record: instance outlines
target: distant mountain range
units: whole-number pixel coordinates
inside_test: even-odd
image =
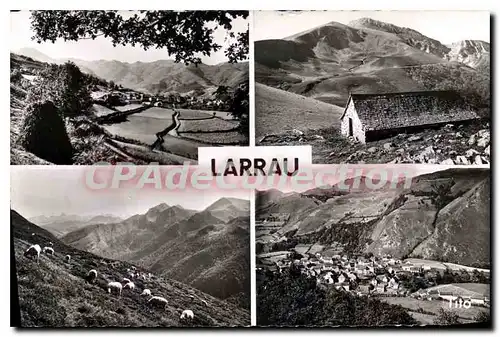
[[[29,220],[33,223],[47,230],[56,236],[61,237],[70,232],[94,224],[104,224],[123,221],[121,218],[111,215],[82,216],[61,213],[60,215],[44,216],[43,215],[30,218]]]
[[[417,257],[467,265],[486,266],[490,264],[490,184],[489,169],[451,169],[414,177],[411,188],[406,189],[401,186],[395,189],[387,188],[369,191],[362,182],[360,189],[339,192],[337,186],[333,186],[329,189],[315,189],[287,196],[271,191],[258,192],[256,218],[264,219],[272,213],[288,213],[291,217],[277,233],[306,242],[329,245],[336,241],[344,244],[348,250],[361,253],[390,254],[398,258]]]
[[[119,222],[90,225],[70,232],[61,238],[63,242],[77,248],[105,257],[135,263],[163,275],[193,286],[222,299],[228,299],[245,307],[249,305],[250,285],[250,262],[249,201],[232,198],[221,198],[202,211],[189,210],[181,207],[161,204],[150,209],[144,214],[138,214]]]
[[[351,21],[348,25],[333,22],[281,39],[255,41],[255,77],[257,82],[276,88],[312,98],[341,107],[345,106],[350,91],[363,93],[427,90],[438,89],[440,85],[447,85],[456,78],[457,86],[462,85],[460,77],[473,78],[477,72],[489,75],[490,63],[490,44],[483,41],[472,40],[458,41],[449,47],[414,30],[367,18]],[[426,76],[425,82],[414,67],[429,67],[428,71],[436,77]],[[261,109],[264,116],[270,114],[264,105]],[[286,110],[286,105],[279,108]],[[332,112],[337,115],[337,111]]]
[[[248,61],[235,64],[225,63],[214,65],[199,64],[198,66],[191,65],[189,66],[169,60],[160,60],[152,62],[138,62],[130,63],[113,60],[103,60],[89,61],[71,58],[67,59],[54,59],[33,48],[23,48],[14,52],[42,62],[61,64],[69,60],[78,65],[82,71],[98,76],[108,81],[112,81],[127,88],[154,94],[171,92],[186,93],[198,90],[214,92],[219,85],[234,87],[248,80]]]

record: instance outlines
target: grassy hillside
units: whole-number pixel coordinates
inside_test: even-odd
[[[140,279],[134,280],[137,288],[133,291],[124,290],[121,298],[108,294],[105,288],[108,281],[119,280],[126,275],[126,269],[132,267],[129,263],[107,259],[65,245],[48,232],[29,222],[16,212],[11,210],[11,226],[16,265],[16,272],[18,288],[21,325],[27,327],[163,327],[192,325],[199,326],[241,326],[250,324],[249,312],[176,281],[155,275],[150,280],[144,281]],[[39,264],[22,256],[24,251],[30,244],[37,243],[44,247],[50,242],[54,244],[55,256],[42,255]],[[149,288],[154,295],[163,296],[170,302],[165,310],[153,308],[146,304],[146,299],[139,294],[145,288]],[[196,317],[193,322],[185,323],[180,320],[180,313],[186,309],[191,309]],[[89,284],[83,279],[90,269],[97,269],[98,277],[96,284]],[[71,263],[64,263],[63,258],[67,253],[72,256]],[[201,300],[207,301],[207,307]]]
[[[343,112],[340,107],[335,106],[302,96],[267,86],[262,84],[256,83],[255,87],[256,99],[255,131],[257,139],[268,134],[276,133],[279,129],[280,132],[287,130],[297,129],[301,131],[309,129],[314,129],[326,127],[325,121],[331,121],[331,125],[340,127],[339,121]]]
[[[328,244],[340,242],[349,253],[373,253],[377,256],[387,254],[401,258],[409,257],[431,259],[483,268],[490,266],[490,173],[488,169],[455,169],[436,172],[414,178],[410,189],[386,189],[358,192],[354,191],[341,195],[332,194],[327,200],[311,198],[312,190],[290,198],[282,197],[258,208],[256,218],[264,218],[271,213],[290,213],[290,218],[276,234],[295,238],[296,242]]]

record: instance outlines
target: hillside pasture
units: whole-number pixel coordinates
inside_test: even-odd
[[[106,116],[113,113],[116,113],[116,111],[99,104],[93,104],[91,110],[94,114],[95,116],[99,117]]]
[[[143,106],[142,104],[129,104],[122,106],[118,106],[114,107],[116,110],[124,112],[132,110],[137,109]]]
[[[234,131],[238,127],[238,123],[220,119],[218,118],[212,118],[208,120],[182,120],[179,127],[178,132],[189,133],[199,133],[229,131]]]
[[[183,138],[195,141],[201,142],[207,145],[233,145],[248,144],[248,139],[243,135],[237,131],[232,131],[228,132],[222,132],[200,133],[186,133],[182,134]]]

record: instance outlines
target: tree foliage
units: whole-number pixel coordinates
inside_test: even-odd
[[[293,326],[376,326],[402,324],[416,324],[415,320],[401,307],[388,304],[376,299],[363,297],[357,297],[345,291],[339,291],[331,287],[324,288],[317,285],[315,278],[308,278],[300,273],[298,269],[292,266],[289,270],[284,270],[282,274],[269,274],[258,284],[257,313],[257,321],[258,325]]]
[[[458,315],[451,311],[440,308],[437,317],[435,318],[433,323],[437,325],[455,325],[460,324],[459,317]]]
[[[230,114],[239,120],[239,128],[241,133],[248,136],[249,134],[249,82],[244,82],[237,87],[234,91],[230,100],[230,109],[229,107]]]
[[[215,33],[217,29],[224,29],[229,43],[224,53],[229,61],[233,63],[246,59],[249,51],[248,31],[237,33],[233,32],[233,21],[238,18],[247,19],[249,11],[170,11],[144,10],[125,13],[115,10],[75,10],[71,11],[63,10],[45,10],[43,11],[33,11],[31,17],[31,27],[34,34],[33,39],[39,43],[47,41],[55,42],[59,37],[65,41],[77,41],[81,39],[94,39],[100,36],[110,39],[113,45],[125,45],[140,46],[146,50],[150,48],[160,49],[165,48],[170,56],[174,56],[176,62],[192,63],[197,64],[202,62],[198,54],[209,56],[223,47],[215,42]]]

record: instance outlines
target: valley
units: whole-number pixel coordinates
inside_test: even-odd
[[[240,109],[230,95],[243,95],[248,64],[191,67],[177,64],[172,61],[149,63],[126,64],[116,61],[85,62],[80,60],[73,60],[81,69],[84,77],[88,77],[87,89],[79,88],[89,93],[91,102],[87,111],[78,118],[72,118],[68,121],[67,130],[73,152],[71,161],[76,164],[92,164],[97,161],[117,162],[124,161],[140,164],[155,162],[166,165],[181,165],[185,162],[197,163],[197,147],[248,144],[248,132],[241,127],[239,119],[235,117],[235,109]],[[11,69],[17,75],[11,77],[11,156],[13,164],[23,164],[25,160],[34,160],[39,163],[50,162],[49,158],[41,158],[45,150],[28,150],[18,144],[26,109],[29,105],[32,93],[50,77],[51,69],[63,69],[65,60],[54,60],[33,50],[21,50],[25,55],[11,54]],[[134,84],[119,75],[140,72],[144,78],[161,78],[161,84],[170,79],[175,83],[191,83],[193,85],[181,88],[174,85],[164,85],[159,89],[152,89],[154,84]],[[147,68],[140,71],[137,67]]]
[[[455,300],[460,296],[472,302],[474,310],[467,312],[457,308],[454,312],[461,323],[470,323],[480,320],[481,315],[489,313],[490,285],[490,174],[488,169],[448,169],[415,176],[410,187],[385,188],[378,190],[370,190],[362,187],[341,191],[332,185],[331,191],[316,189],[300,193],[283,193],[277,190],[257,191],[256,208],[256,250],[257,276],[266,284],[279,275],[296,275],[315,280],[327,291],[343,291],[360,298],[375,298],[390,304],[400,304],[421,324],[431,324],[441,313],[440,308],[447,310],[449,299]],[[445,291],[443,286],[454,284]]]

